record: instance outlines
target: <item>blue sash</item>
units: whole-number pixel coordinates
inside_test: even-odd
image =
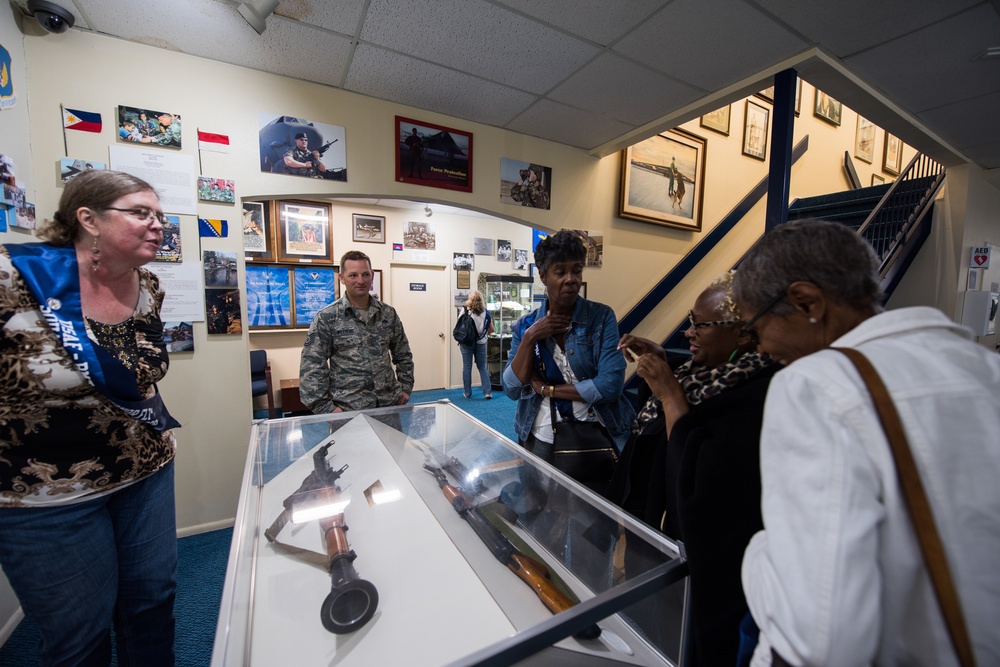
[[[179,423],[169,414],[155,385],[153,397],[146,399],[142,398],[134,375],[127,367],[100,346],[94,344],[87,335],[82,310],[77,258],[74,246],[57,247],[42,243],[5,245],[13,264],[31,290],[48,325],[58,336],[77,367],[90,384],[127,414],[148,424],[158,431],[179,427]]]

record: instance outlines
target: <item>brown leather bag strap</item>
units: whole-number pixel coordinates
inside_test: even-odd
[[[889,443],[895,462],[897,475],[935,592],[940,607],[945,620],[951,641],[962,667],[975,667],[975,659],[964,618],[943,547],[924,488],[897,411],[887,389],[873,366],[864,354],[853,348],[830,348],[846,355],[853,363],[867,386]]]

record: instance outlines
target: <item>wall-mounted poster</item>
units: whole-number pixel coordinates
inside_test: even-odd
[[[541,165],[501,157],[501,168],[500,199],[501,203],[544,209],[550,209],[552,169]]]
[[[237,287],[237,264],[235,252],[211,250],[203,250],[204,283],[206,287]]]
[[[434,223],[422,221],[407,221],[404,226],[403,241],[404,248],[408,249],[431,250],[436,249],[436,235]]]
[[[181,116],[172,112],[152,110],[140,107],[119,105],[118,110],[118,142],[150,144],[177,149],[182,148]]]
[[[62,183],[66,183],[75,176],[85,171],[98,170],[104,170],[107,168],[106,163],[93,160],[85,160],[69,158],[60,158],[60,179]]]
[[[385,244],[385,217],[359,214],[353,214],[353,239],[355,242],[378,243]]]
[[[193,327],[191,322],[176,321],[178,322],[163,322],[163,339],[168,353],[187,352],[194,351],[194,344]]]
[[[768,140],[769,119],[770,109],[747,99],[746,104],[745,121],[742,154],[761,160],[765,160]]]
[[[512,245],[510,240],[497,240],[497,252],[496,257],[497,261],[506,262],[510,262],[512,258]]]
[[[287,262],[326,264],[334,264],[331,228],[330,206],[315,203],[283,201],[278,203],[277,248],[278,261]]]
[[[701,116],[700,121],[700,126],[728,136],[730,132],[730,114],[731,104]]]
[[[259,112],[258,116],[260,168],[262,172],[294,175],[303,177],[341,181],[347,181],[346,154],[346,133],[344,127],[281,115]]]
[[[473,241],[473,250],[474,254],[491,256],[494,254],[493,243],[493,239],[477,237]]]
[[[319,311],[337,300],[340,296],[337,272],[333,267],[294,267],[292,271],[294,278],[293,283],[295,307],[294,312],[294,327],[308,327],[312,322]]]
[[[163,239],[157,253],[154,261],[159,262],[183,262],[182,252],[180,218],[175,215],[166,215],[166,221],[163,226]]]
[[[837,126],[841,125],[842,111],[842,103],[831,97],[821,90],[816,89],[815,94],[814,115],[832,124]]]
[[[221,289],[205,288],[205,305],[208,334],[234,334],[238,335],[242,333],[242,317],[240,305],[240,291],[236,289]]]
[[[475,270],[475,257],[473,253],[453,253],[453,268],[456,270],[467,270],[471,271]]]
[[[514,249],[514,258],[513,263],[514,269],[521,270],[526,270],[528,267],[528,251],[525,249]]]
[[[199,176],[198,179],[198,188],[199,200],[229,203],[235,203],[235,185],[233,180],[223,179]]]
[[[886,132],[884,142],[883,165],[883,171],[892,175],[899,175],[902,168],[902,164],[903,142],[897,137]]]
[[[472,192],[472,134],[427,122],[395,116],[396,181],[467,192]]]
[[[281,266],[246,265],[247,318],[250,329],[261,328],[290,327],[292,323],[290,281],[290,268]]]
[[[270,262],[275,261],[275,254],[273,228],[271,220],[271,202],[243,202],[243,239],[245,261]]]
[[[856,157],[870,164],[873,163],[874,156],[875,136],[876,126],[870,121],[859,115],[857,122],[854,153]]]
[[[627,218],[700,232],[707,140],[681,129],[671,129],[624,150],[622,156],[622,171],[619,216]]]

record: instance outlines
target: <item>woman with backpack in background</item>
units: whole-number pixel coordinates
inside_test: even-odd
[[[479,291],[473,291],[465,303],[465,312],[471,319],[475,325],[478,336],[472,344],[460,341],[460,347],[463,359],[463,379],[464,395],[467,399],[472,397],[471,382],[473,359],[479,371],[484,399],[492,399],[491,383],[486,363],[487,345],[488,335],[492,329],[492,317],[485,307],[482,295]]]

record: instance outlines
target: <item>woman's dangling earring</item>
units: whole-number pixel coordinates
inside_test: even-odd
[[[92,246],[90,250],[92,266],[92,270],[96,272],[99,268],[100,264],[100,256],[101,252],[98,243],[99,236],[94,236]]]

